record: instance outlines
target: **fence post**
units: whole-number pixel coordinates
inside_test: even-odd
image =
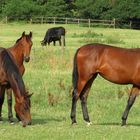
[[[56,20],[54,16],[54,25],[56,22]]]
[[[114,17],[113,21],[114,25],[114,30],[116,27],[116,19]]]
[[[8,22],[8,17],[6,15],[5,21],[7,25]]]
[[[91,20],[89,19],[88,18],[88,23],[90,29],[91,24]]]
[[[65,24],[69,23],[67,21],[67,17],[65,20]]]
[[[129,25],[131,30],[132,26],[132,21],[131,20]]]
[[[30,24],[32,24],[32,18],[30,18]]]
[[[78,27],[80,22],[78,18],[78,20]]]
[[[43,24],[43,17],[41,17],[41,24]]]

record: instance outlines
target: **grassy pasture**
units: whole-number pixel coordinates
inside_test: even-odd
[[[79,101],[77,105],[77,117],[78,125],[74,126],[71,126],[70,114],[71,106],[71,78],[73,59],[74,54],[77,48],[84,44],[94,42],[99,42],[122,47],[134,48],[135,47],[140,47],[140,34],[138,30],[133,30],[102,28],[92,28],[80,27],[76,25],[59,25],[65,27],[67,32],[66,37],[66,47],[64,53],[58,45],[54,47],[53,45],[42,48],[40,42],[43,38],[47,29],[56,26],[51,24],[32,24],[34,25],[19,23],[2,24],[0,30],[0,46],[5,47],[11,47],[24,31],[33,31],[33,46],[31,54],[31,61],[27,64],[25,64],[26,70],[24,77],[23,77],[26,85],[30,92],[35,93],[32,97],[32,118],[33,122],[32,126],[27,126],[26,128],[22,128],[20,124],[16,123],[14,125],[10,125],[7,121],[7,105],[6,100],[3,107],[3,115],[4,121],[0,125],[0,140],[47,140],[74,140],[72,139],[81,140],[110,140],[114,139],[123,140],[135,140],[139,139],[140,131],[140,99],[138,97],[128,117],[128,125],[125,127],[121,127],[121,117],[127,102],[129,88],[132,86],[122,86],[113,84],[106,81],[100,77],[96,79],[93,85],[88,98],[88,107],[90,118],[93,124],[88,128],[83,120],[80,103]]]

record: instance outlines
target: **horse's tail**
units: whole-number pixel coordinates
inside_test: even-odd
[[[77,89],[78,77],[78,71],[77,60],[77,56],[79,49],[78,49],[75,54],[73,64],[73,71],[72,78],[73,88],[74,90]]]

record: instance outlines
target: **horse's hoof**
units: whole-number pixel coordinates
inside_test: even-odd
[[[13,122],[8,122],[13,125],[15,123]]]
[[[126,122],[127,121],[123,120],[121,126],[126,126]]]
[[[73,126],[77,125],[77,122],[72,122],[71,126],[72,125]]]
[[[124,125],[122,122],[121,126],[124,127],[126,126],[126,122]]]
[[[92,124],[92,122],[87,122],[87,126],[91,126]]]
[[[9,121],[10,124],[14,124],[14,122],[13,118],[10,118]]]
[[[9,120],[9,123],[13,125],[14,123],[14,121],[13,120]]]

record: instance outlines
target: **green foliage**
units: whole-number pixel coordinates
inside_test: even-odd
[[[112,9],[108,10],[106,14],[104,16],[108,18],[114,17],[112,18],[120,19],[121,21],[121,19],[125,20],[132,19],[139,19],[140,17],[140,7],[139,9],[140,5],[140,1],[138,0],[122,0],[124,1],[120,0],[116,0],[116,2],[112,5]]]
[[[19,0],[10,0],[5,6],[3,10],[3,14],[6,16],[12,17],[15,18],[21,18],[25,19],[30,17],[34,15],[39,11],[39,6],[38,8],[36,4],[35,6],[35,3],[31,0],[23,0],[19,2]]]
[[[36,16],[61,17],[75,17],[82,18],[101,19],[114,19],[114,18],[121,21],[124,20],[130,20],[139,21],[140,19],[140,1],[138,0],[21,0],[1,0],[0,3],[0,16],[19,17],[23,17],[21,18],[26,19],[32,16]]]
[[[46,12],[47,16],[52,16],[61,17],[65,17],[66,12],[65,14],[64,11],[66,11],[66,2],[65,4],[64,0],[48,0],[46,7]]]

